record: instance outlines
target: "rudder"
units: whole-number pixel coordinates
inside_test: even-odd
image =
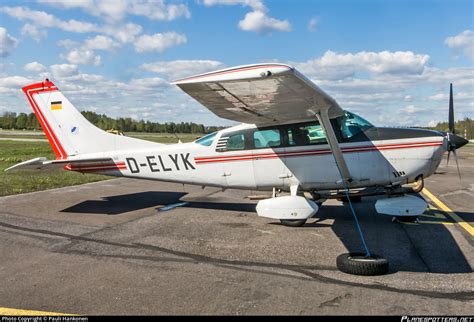
[[[27,97],[39,122],[41,125],[58,160],[59,159],[65,159],[69,156],[84,154],[106,152],[121,150],[135,150],[156,147],[157,143],[111,134],[106,132],[96,127],[87,120],[58,89],[52,82],[46,79],[46,81],[25,86],[23,90]]]

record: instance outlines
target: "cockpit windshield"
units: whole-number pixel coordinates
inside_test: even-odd
[[[195,141],[193,142],[204,146],[211,146],[217,133],[218,132],[213,132],[213,133],[206,135],[203,137],[202,137]]]
[[[345,111],[345,114],[338,121],[341,129],[342,135],[344,139],[349,139],[357,134],[362,133],[371,128],[374,127],[371,123],[359,116],[351,112]]]

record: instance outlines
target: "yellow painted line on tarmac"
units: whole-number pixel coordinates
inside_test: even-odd
[[[420,215],[419,216],[419,217],[423,217],[431,219],[431,220],[425,219],[427,220],[419,220],[417,221],[421,224],[437,224],[450,225],[454,225],[454,223],[445,220],[449,219],[444,215],[442,211],[437,208],[432,206],[433,205],[429,205],[428,210],[429,213],[424,213]]]
[[[431,221],[419,220],[418,222],[421,224],[437,224],[450,225],[454,225],[454,223],[441,221]]]
[[[73,316],[73,314],[71,314],[55,312],[39,311],[31,310],[15,309],[11,308],[0,307],[0,316]]]
[[[425,196],[426,196],[433,202],[443,211],[448,215],[454,220],[473,237],[474,237],[474,228],[470,224],[466,222],[442,202],[429,191],[425,188],[421,191]]]

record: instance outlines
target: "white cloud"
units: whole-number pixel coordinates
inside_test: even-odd
[[[65,55],[66,56],[61,55],[62,58],[66,59],[69,63],[77,65],[92,65],[96,66],[100,65],[101,61],[101,57],[99,55],[95,55],[94,51],[93,50],[85,49],[73,49]]]
[[[31,82],[31,79],[20,76],[8,76],[6,77],[0,78],[0,87],[9,88],[20,88],[26,85]]]
[[[102,18],[111,24],[115,24],[123,20],[128,14],[133,15],[146,17],[153,20],[170,21],[177,19],[181,17],[190,18],[191,14],[186,4],[168,4],[163,0],[86,0],[82,1],[60,0],[40,0],[39,2],[66,9],[78,8],[83,10],[85,13]]]
[[[12,106],[11,102],[9,105],[9,97],[13,97],[14,101],[18,101],[18,98],[22,96],[21,88],[30,83],[32,83],[32,80],[28,78],[20,76],[11,76],[1,77],[0,75],[0,94],[2,94],[2,99],[0,103],[5,105],[7,108],[2,109],[5,111],[12,111],[12,107],[14,106],[16,111],[17,106],[21,104],[15,103]]]
[[[316,31],[316,28],[319,23],[320,18],[318,17],[313,17],[313,19],[312,17],[308,23],[308,30],[312,32]]]
[[[207,7],[219,5],[239,5],[252,8],[252,11],[245,15],[244,19],[240,20],[238,25],[241,30],[262,33],[268,33],[274,31],[282,31],[286,32],[291,31],[291,24],[286,20],[280,20],[267,15],[268,10],[261,0],[203,0],[203,4]]]
[[[31,9],[24,7],[1,7],[0,11],[5,13],[12,17],[22,21],[31,21],[35,26],[39,27],[58,28],[67,31],[71,32],[82,33],[98,31],[98,26],[94,24],[86,22],[78,21],[73,19],[66,21],[57,18],[52,15],[42,11],[31,10]]]
[[[112,25],[108,25],[101,28],[101,32],[113,37],[123,43],[128,43],[134,40],[136,36],[140,34],[142,30],[142,26],[132,23],[126,23],[128,24]]]
[[[256,0],[203,0],[203,4],[206,6],[225,5],[237,5],[248,6],[252,8],[253,10],[258,11],[266,11],[267,9],[263,3],[262,1]]]
[[[167,49],[181,44],[186,44],[187,40],[186,36],[175,32],[168,32],[164,33],[158,33],[151,35],[143,35],[137,38],[135,42],[134,41],[135,50],[140,53],[147,52],[155,51],[161,53]]]
[[[130,85],[134,88],[142,90],[150,90],[154,91],[157,87],[161,87],[163,86],[167,87],[169,86],[168,82],[162,79],[163,78],[153,77],[149,77],[151,78],[146,78],[132,79],[127,86],[131,86]]]
[[[77,65],[71,64],[56,64],[50,66],[51,71],[54,78],[58,78],[59,79],[71,76],[78,74],[78,70]]]
[[[404,113],[412,114],[416,112],[417,110],[417,108],[413,105],[404,106],[406,107],[401,110]]]
[[[334,80],[352,77],[358,72],[377,74],[422,74],[430,58],[428,55],[422,55],[416,54],[410,51],[400,52],[402,51],[392,52],[385,51],[379,52],[360,52],[353,54],[351,53],[341,54],[330,51],[326,51],[322,57],[313,59],[302,63],[296,63],[295,66],[308,76],[312,78]]]
[[[30,72],[39,73],[47,71],[47,68],[43,65],[35,61],[24,65],[23,69],[26,71]]]
[[[410,74],[369,72],[359,79],[357,73],[352,77],[334,80],[329,79],[315,80],[316,84],[337,100],[342,107],[361,115],[377,125],[400,126],[426,125],[430,122],[446,121],[449,87],[449,80],[456,79],[454,86],[455,94],[455,106],[457,119],[467,116],[474,117],[474,96],[471,85],[474,78],[474,68],[462,68],[444,69],[425,67],[420,74]],[[179,77],[223,67],[220,62],[209,60],[160,61],[141,65],[141,69],[157,73],[157,77],[136,77],[129,81],[114,80],[101,75],[81,73],[76,65],[66,64],[50,66],[55,83],[80,110],[91,110],[115,117],[126,117],[132,115],[138,119],[145,118],[152,121],[169,122],[191,121],[208,124],[229,124],[231,121],[221,120],[214,116],[203,107],[177,88],[168,84],[167,77],[180,74]],[[18,110],[31,111],[19,88],[32,81],[18,76],[11,76],[6,80],[0,82],[0,89],[5,106],[18,106]]]
[[[27,23],[22,27],[21,32],[22,35],[28,36],[38,42],[43,38],[46,38],[47,34],[47,31],[41,29],[34,25],[29,24]]]
[[[73,19],[65,21],[43,11],[34,10],[24,7],[1,7],[0,11],[5,13],[21,21],[31,21],[23,32],[35,35],[35,38],[45,34],[44,28],[58,28],[65,31],[77,33],[87,33],[96,32],[105,34],[113,37],[124,43],[133,41],[136,36],[142,32],[142,26],[133,23],[121,24],[109,24],[102,26],[97,25],[92,23],[75,20]],[[73,3],[80,3],[78,2],[70,2]]]
[[[176,79],[182,77],[203,73],[214,70],[219,69],[224,67],[223,63],[218,61],[208,60],[176,60],[174,61],[162,61],[151,63],[146,63],[141,65],[140,68],[144,70],[150,71],[164,76],[168,79]]]
[[[291,62],[301,72],[312,79],[319,86],[336,100],[342,108],[346,108],[380,125],[391,126],[405,126],[426,125],[433,120],[433,116],[439,116],[439,121],[444,121],[447,114],[449,83],[455,80],[454,87],[456,112],[457,118],[466,117],[474,117],[474,94],[472,90],[474,86],[474,67],[465,67],[441,69],[429,65],[430,56],[422,54],[414,53],[410,51],[402,52],[373,52],[337,53],[329,51],[321,56],[304,62]]]
[[[449,47],[453,49],[458,52],[462,52],[466,57],[474,61],[474,32],[471,30],[466,30],[461,33],[455,36],[449,37],[445,39],[445,44]]]
[[[130,8],[129,13],[135,15],[144,16],[152,20],[171,21],[180,18],[180,17],[189,18],[191,17],[191,13],[187,5],[181,4],[165,4],[164,1],[139,1],[130,3]]]
[[[2,27],[0,27],[0,57],[6,57],[15,49],[18,44],[18,40],[10,35],[8,33],[6,29]]]
[[[86,40],[84,44],[84,48],[92,50],[103,50],[112,51],[118,48],[119,44],[115,42],[110,38],[102,35],[97,35],[96,37],[87,39]]]
[[[250,31],[262,33],[266,32],[277,31],[284,31],[286,32],[291,31],[291,26],[287,20],[280,20],[267,16],[265,12],[261,11],[253,11],[246,14],[243,20],[239,21],[239,28],[245,31]]]
[[[79,46],[80,44],[79,42],[70,40],[71,39],[62,39],[64,40],[59,40],[57,43],[57,45],[63,47],[67,49],[72,49]]]

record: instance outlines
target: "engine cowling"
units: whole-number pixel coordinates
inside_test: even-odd
[[[282,196],[259,201],[256,208],[258,216],[267,218],[288,220],[307,219],[316,214],[319,208],[315,202],[300,196]]]

